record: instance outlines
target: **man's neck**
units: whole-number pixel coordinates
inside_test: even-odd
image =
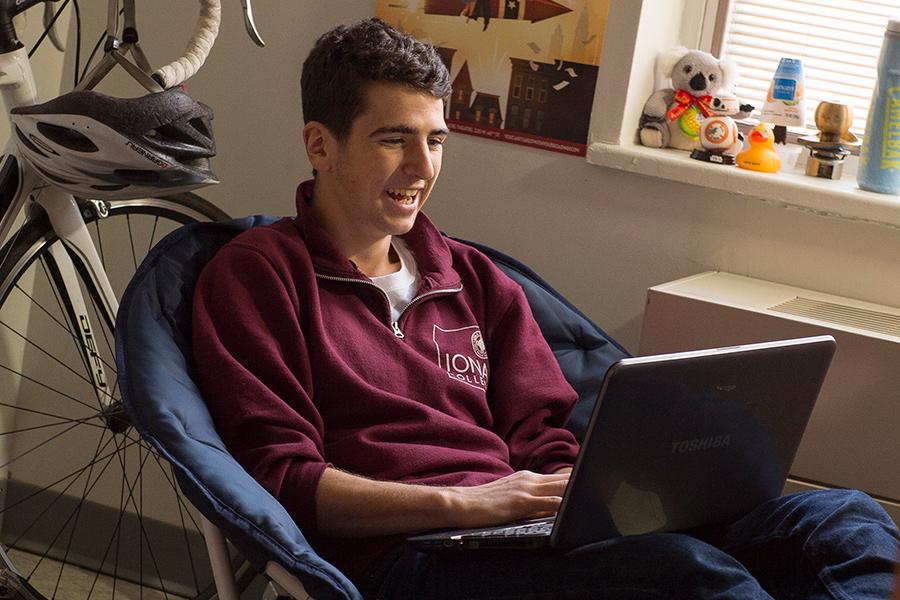
[[[390,236],[359,252],[348,256],[349,259],[354,262],[359,270],[369,277],[376,277],[390,274],[396,272],[400,269],[401,265],[400,259],[391,244],[392,239]]]
[[[328,210],[322,210],[328,204],[327,193],[322,182],[317,181],[314,189],[311,206],[321,225],[330,235],[341,253],[352,261],[360,271],[370,277],[375,277],[392,273],[398,271],[401,265],[399,257],[391,245],[392,236],[388,236],[371,239],[364,239],[350,233],[333,221],[333,217]]]

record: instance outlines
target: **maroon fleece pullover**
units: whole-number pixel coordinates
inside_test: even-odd
[[[393,324],[386,295],[337,250],[330,236],[320,227],[308,203],[312,188],[309,182],[301,185],[297,195],[298,216],[247,231],[225,246],[202,271],[194,300],[193,347],[200,387],[224,443],[244,468],[286,507],[316,551],[353,579],[403,540],[403,536],[352,539],[324,536],[317,529],[315,491],[322,472],[328,465],[376,480],[445,486],[472,486],[490,482],[520,469],[548,473],[574,462],[578,447],[573,437],[563,426],[576,399],[540,332],[521,289],[478,251],[443,237],[422,213],[404,239],[415,255],[422,279],[417,297]]]

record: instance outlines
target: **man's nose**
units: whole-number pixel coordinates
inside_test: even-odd
[[[426,180],[431,180],[435,174],[434,158],[427,142],[427,140],[421,143],[408,146],[405,158],[404,170],[407,174],[415,176],[419,179]]]

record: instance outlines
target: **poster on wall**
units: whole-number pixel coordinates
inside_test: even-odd
[[[445,115],[450,130],[580,156],[585,156],[590,118],[610,0],[377,0],[376,15],[401,30],[433,44],[449,69],[453,90]]]

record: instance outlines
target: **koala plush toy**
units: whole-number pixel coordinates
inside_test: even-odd
[[[721,114],[721,111],[714,111],[712,104],[716,96],[730,93],[737,75],[737,66],[729,60],[720,60],[706,52],[679,47],[661,54],[658,60],[658,68],[662,75],[670,79],[672,87],[655,91],[645,103],[640,120],[639,138],[643,145],[656,148],[669,147],[685,150],[692,150],[700,147],[700,121],[714,113]],[[754,108],[743,103],[731,116],[736,119],[746,118]]]

